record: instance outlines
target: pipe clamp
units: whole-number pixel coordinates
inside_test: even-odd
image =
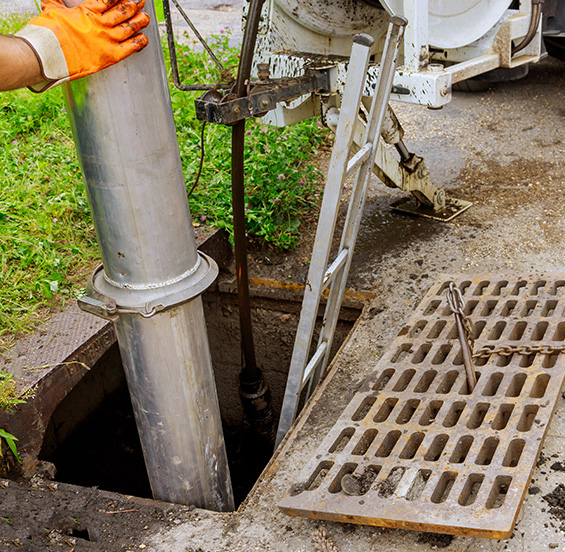
[[[217,263],[211,258],[198,250],[199,260],[194,270],[188,271],[186,276],[180,279],[153,285],[140,287],[115,285],[111,279],[107,278],[102,265],[98,266],[94,271],[88,283],[86,296],[78,299],[78,305],[81,310],[115,322],[122,314],[136,314],[146,318],[151,317],[158,313],[186,302],[203,293],[215,280],[219,271]]]

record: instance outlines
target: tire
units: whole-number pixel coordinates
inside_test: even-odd
[[[499,68],[485,73],[476,77],[453,84],[453,90],[467,92],[482,92],[494,86],[498,83],[514,81],[526,77],[529,71],[529,65],[525,64],[520,66],[512,68]]]
[[[483,92],[496,85],[495,83],[478,80],[472,78],[462,81],[453,84],[452,89],[455,91],[471,93]]]
[[[565,62],[565,37],[544,37],[544,41],[547,51],[550,56]]]

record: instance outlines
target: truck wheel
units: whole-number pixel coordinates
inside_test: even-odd
[[[544,37],[545,46],[549,55],[553,57],[562,61],[565,61],[565,37]]]

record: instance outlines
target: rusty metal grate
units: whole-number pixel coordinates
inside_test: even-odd
[[[301,477],[278,506],[287,513],[306,517],[381,526],[502,539],[510,537],[563,383],[565,371],[565,354],[496,355],[475,361],[479,383],[471,395],[468,391],[455,324],[445,296],[447,278],[435,284],[357,393],[303,471]],[[465,312],[472,321],[476,350],[485,346],[565,345],[565,277],[533,275],[516,278],[460,278],[455,280],[465,297]]]

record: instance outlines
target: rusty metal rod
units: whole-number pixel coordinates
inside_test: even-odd
[[[232,199],[235,257],[238,286],[238,291],[240,326],[244,359],[244,366],[242,372],[242,379],[250,382],[260,380],[261,374],[256,362],[250,308],[245,219],[244,153],[245,133],[245,119],[235,124],[232,128]],[[246,93],[246,84],[250,77],[252,61],[263,0],[252,0],[249,10],[247,22],[244,34],[237,78],[234,91],[237,97],[243,97]]]
[[[254,344],[250,305],[245,218],[244,146],[245,142],[245,119],[236,123],[232,128],[232,200],[235,256],[237,279],[241,338],[244,362],[240,375],[240,396],[246,416],[246,421],[266,447],[265,451],[270,451],[275,439],[275,426],[270,401],[270,392],[264,381],[261,371],[257,365]],[[237,97],[245,96],[250,75],[263,0],[251,0],[242,45],[242,49],[234,92]]]

